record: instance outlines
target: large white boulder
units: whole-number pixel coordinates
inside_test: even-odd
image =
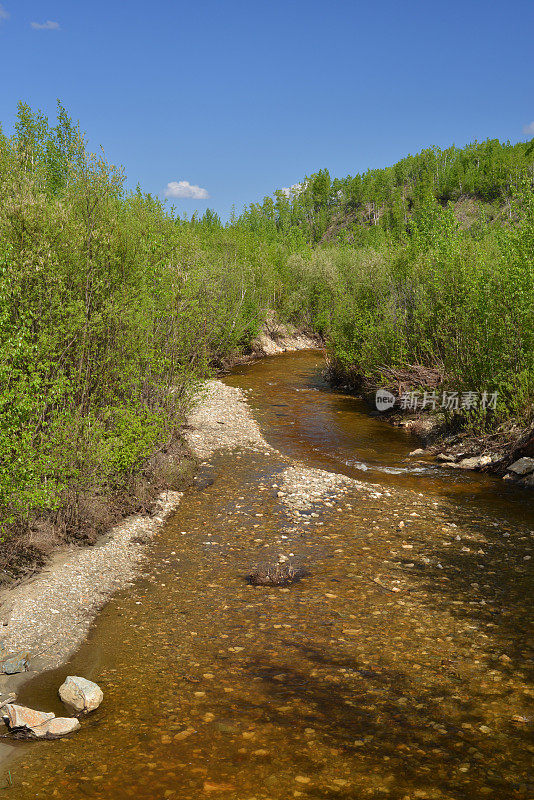
[[[64,704],[78,712],[88,713],[98,708],[103,699],[103,692],[97,684],[85,678],[76,676],[68,676],[59,689],[59,695]]]

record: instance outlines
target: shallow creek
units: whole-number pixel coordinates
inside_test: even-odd
[[[532,798],[528,775],[534,751],[529,735],[533,693],[529,682],[534,642],[530,625],[531,548],[534,517],[531,497],[481,475],[449,471],[408,457],[418,441],[370,416],[360,401],[330,390],[321,378],[321,354],[306,352],[276,357],[236,369],[224,382],[243,389],[273,453],[242,451],[219,453],[203,465],[199,478],[152,546],[145,574],[128,590],[117,593],[98,617],[86,642],[64,667],[39,676],[25,687],[18,701],[64,715],[56,690],[67,673],[96,679],[106,695],[102,707],[88,718],[74,738],[21,745],[10,767],[13,785],[5,793],[20,798],[132,798],[151,800],[215,797],[244,800],[285,800],[289,798]],[[290,588],[252,588],[244,578],[253,565],[276,561],[281,555],[308,569],[310,575]],[[357,479],[343,484],[316,470]]]

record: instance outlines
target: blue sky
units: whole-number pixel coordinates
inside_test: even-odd
[[[161,196],[170,182],[176,195],[185,193],[181,181],[202,188],[200,199],[180,198],[173,200],[180,212],[213,207],[226,219],[233,204],[238,209],[325,166],[337,177],[391,164],[405,155],[434,144],[442,147],[488,137],[514,141],[534,137],[534,3],[514,1],[383,2],[292,0],[190,0],[90,0],[0,0],[0,119],[6,131],[11,131],[19,99],[53,116],[58,96],[87,132],[92,146],[102,145],[109,159],[125,166],[129,184]]]

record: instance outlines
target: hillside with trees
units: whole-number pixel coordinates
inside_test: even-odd
[[[361,391],[387,385],[395,371],[410,375],[409,387],[424,390],[426,375],[459,392],[469,391],[498,393],[497,408],[453,412],[454,425],[480,431],[494,430],[511,419],[529,425],[534,415],[534,141],[511,144],[490,140],[461,148],[429,148],[388,168],[332,181],[327,169],[311,175],[295,186],[246,209],[236,223],[268,241],[281,241],[290,251],[282,301],[284,313],[320,332],[326,341],[333,376]]]
[[[403,159],[390,168],[369,170],[362,174],[332,179],[326,168],[312,174],[291,188],[276,191],[273,198],[268,197],[260,204],[251,204],[240,217],[240,222],[265,235],[283,234],[292,237],[298,231],[306,241],[314,244],[331,240],[358,242],[379,240],[381,233],[386,232],[398,238],[411,234],[416,218],[433,202],[443,207],[451,202],[462,227],[479,227],[489,223],[501,223],[512,219],[512,203],[513,191],[521,175],[534,178],[534,141],[514,144],[488,140],[484,142],[474,142],[463,148],[451,147],[444,150],[434,147]]]

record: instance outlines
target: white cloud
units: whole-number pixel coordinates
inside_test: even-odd
[[[44,23],[32,22],[30,23],[31,27],[36,30],[59,30],[60,28],[59,22],[48,20]]]
[[[181,180],[183,181],[172,181],[167,184],[164,194],[166,198],[191,198],[199,200],[209,199],[210,196],[206,189],[202,188],[197,185],[192,185],[187,181]]]
[[[534,121],[531,122],[531,123],[524,126],[523,130],[524,134],[534,136]]]
[[[10,16],[9,12],[4,8],[2,4],[0,4],[0,21],[7,20]]]

